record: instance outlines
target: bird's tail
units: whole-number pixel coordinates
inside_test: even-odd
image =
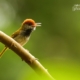
[[[4,53],[4,52],[9,48],[5,46],[5,47],[0,53],[0,59]]]

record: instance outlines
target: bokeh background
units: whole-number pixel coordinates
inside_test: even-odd
[[[36,22],[40,22],[42,23],[42,27],[37,28],[37,30],[33,32],[29,41],[24,47],[25,48],[29,50],[35,57],[39,59],[40,62],[49,72],[56,80],[80,80],[80,7],[79,5],[77,10],[74,10],[76,4],[80,4],[80,0],[0,0],[0,30],[4,32],[8,35],[10,35],[20,27],[23,20],[27,18],[31,18],[35,20]],[[7,50],[0,60],[0,80],[38,80],[39,78],[38,76],[30,66],[23,61],[22,62],[21,58],[12,51],[11,50]],[[3,48],[4,46],[1,42],[0,45],[0,52]]]

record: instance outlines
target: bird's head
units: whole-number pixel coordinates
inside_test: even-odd
[[[32,19],[27,19],[23,21],[22,25],[22,29],[30,29],[35,30],[37,28],[35,27],[41,26],[41,23],[37,23]]]

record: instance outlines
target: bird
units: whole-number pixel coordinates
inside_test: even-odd
[[[42,25],[40,24],[42,23],[37,23],[32,19],[25,19],[22,23],[20,28],[16,31],[10,36],[12,38],[22,46],[24,46],[28,41],[32,32],[37,29],[35,28]],[[0,53],[0,57],[2,57],[2,55],[3,55],[5,51],[9,49],[6,45],[4,48]]]

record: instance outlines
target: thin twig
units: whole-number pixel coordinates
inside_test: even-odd
[[[47,79],[48,80],[54,80],[54,79],[49,73],[47,70],[48,69],[45,69],[37,59],[31,54],[30,53],[29,51],[25,49],[18,43],[13,39],[1,31],[0,32],[0,42],[1,42],[5,45],[7,46],[12,50],[18,55],[23,59],[21,60],[23,60],[31,66],[37,74],[39,74],[43,79],[43,77]]]

